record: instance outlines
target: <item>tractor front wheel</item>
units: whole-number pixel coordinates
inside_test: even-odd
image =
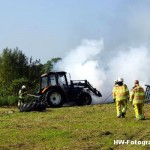
[[[83,92],[85,93],[81,93],[79,96],[77,103],[78,106],[89,105],[91,104],[92,100],[91,95],[89,93]]]

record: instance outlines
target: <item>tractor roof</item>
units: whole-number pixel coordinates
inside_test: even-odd
[[[50,72],[42,74],[41,77],[48,76],[46,75],[51,75],[55,74],[56,76],[56,74],[61,75],[63,75],[67,73],[64,71],[59,71],[57,72]]]

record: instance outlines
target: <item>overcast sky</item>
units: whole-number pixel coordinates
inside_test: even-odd
[[[130,47],[134,47],[143,46],[149,47],[150,37],[150,0],[0,0],[0,52],[7,47],[13,49],[17,47],[25,53],[29,57],[31,56],[35,59],[40,59],[43,64],[52,58],[57,57],[62,57],[66,56],[69,51],[76,48],[80,44],[83,39],[94,39],[96,40],[103,39],[104,45],[104,49],[102,57],[106,55],[108,60],[110,57],[115,55],[115,53],[121,50],[126,50]]]

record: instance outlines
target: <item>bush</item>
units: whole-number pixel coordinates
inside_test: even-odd
[[[0,106],[3,106],[8,105],[8,102],[6,98],[2,97],[0,97]]]
[[[18,99],[18,97],[16,96],[10,96],[6,97],[0,97],[0,106],[13,106],[17,105]]]
[[[18,97],[16,96],[8,96],[7,99],[7,103],[10,107],[11,106],[17,105],[18,99]]]

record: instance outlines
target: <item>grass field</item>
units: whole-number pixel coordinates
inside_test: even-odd
[[[104,104],[94,105],[79,107],[75,106],[73,107],[65,107],[54,109],[49,107],[46,112],[29,112],[19,113],[15,107],[10,108],[6,107],[0,108],[0,150],[99,150],[103,149],[110,150],[133,150],[137,150],[150,149],[150,145],[132,145],[131,143],[127,144],[114,145],[114,140],[146,141],[150,141],[150,105],[146,104],[145,105],[146,120],[140,121],[135,120],[134,116],[134,112],[131,104],[128,104],[128,109],[127,113],[126,118],[116,118],[116,114],[115,104]],[[12,114],[10,110],[14,111]]]

